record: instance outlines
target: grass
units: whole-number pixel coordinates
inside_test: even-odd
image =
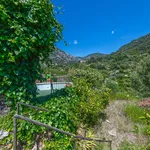
[[[143,115],[144,117],[144,113],[145,114],[143,109],[138,106],[134,104],[129,104],[131,105],[127,105],[125,108],[125,110],[124,110],[127,115],[133,122],[138,123],[142,123],[143,122],[141,118]]]
[[[111,93],[110,98],[112,100],[133,100],[138,101],[139,99],[139,97],[132,93],[132,94],[128,92],[123,92],[119,91],[121,92]]]
[[[142,145],[138,145],[133,143],[130,143],[126,141],[125,141],[121,143],[119,150],[150,150],[150,145],[147,145],[145,148],[144,144],[142,147]]]
[[[150,143],[150,111],[149,109],[145,109],[138,106],[134,104],[130,105],[132,104],[126,106],[124,112],[125,110],[126,115],[134,122],[134,132],[138,134],[136,135],[139,135],[139,139],[140,141],[143,140],[145,140],[141,138],[141,135],[146,135],[147,137],[148,143]],[[150,144],[148,149],[145,150],[149,150],[150,150]],[[138,149],[140,150],[144,150],[145,149]],[[131,146],[133,145],[128,145]],[[125,150],[127,149],[122,149]],[[136,150],[136,148],[134,149]]]

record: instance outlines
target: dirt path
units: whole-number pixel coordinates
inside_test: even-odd
[[[128,104],[132,103],[134,102],[122,100],[118,100],[110,103],[110,105],[106,108],[107,118],[105,121],[99,121],[98,126],[97,124],[95,128],[96,134],[96,136],[101,138],[102,139],[112,140],[112,150],[116,150],[118,149],[121,142],[126,141],[139,144],[141,145],[141,144],[145,143],[145,138],[141,135],[133,133],[134,126],[132,122],[125,116],[124,111],[124,106]]]

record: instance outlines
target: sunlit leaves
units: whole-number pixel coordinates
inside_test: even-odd
[[[48,56],[54,46],[55,42],[60,40],[62,37],[61,33],[62,27],[56,19],[54,14],[53,7],[51,1],[48,3],[42,0],[36,1],[38,0],[21,0],[17,1],[11,0],[0,0],[0,34],[1,32],[0,39],[0,69],[3,73],[0,73],[0,91],[8,97],[13,100],[12,103],[21,99],[30,100],[36,96],[36,89],[35,80],[40,77],[40,67],[39,60]],[[22,94],[16,95],[21,88]]]

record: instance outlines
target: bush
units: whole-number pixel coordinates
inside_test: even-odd
[[[110,89],[109,89],[105,87],[101,86],[101,90],[93,88],[92,83],[90,83],[89,84],[88,79],[80,78],[74,78],[74,84],[76,88],[76,91],[80,98],[80,101],[78,106],[79,112],[79,116],[81,120],[81,122],[88,124],[86,125],[91,125],[95,124],[98,119],[100,118],[100,114],[103,112],[104,108],[108,105],[109,101],[109,97]]]
[[[38,106],[45,108],[49,110],[49,112],[46,112],[36,111],[32,109],[26,108],[22,108],[23,113],[22,114],[34,120],[36,120],[48,125],[56,127],[62,130],[64,130],[75,134],[78,124],[79,124],[78,119],[77,105],[80,99],[79,98],[76,94],[74,88],[66,88],[56,92],[54,96],[48,101]],[[52,131],[49,131],[51,135],[50,140],[50,141],[44,138],[48,136],[48,130],[47,130],[43,127],[38,126],[21,120],[21,122],[19,119],[18,124],[18,137],[20,141],[24,145],[27,150],[32,148],[37,135],[40,135],[41,139],[40,140],[44,143],[45,147],[45,149],[64,150],[68,150],[72,149],[73,144],[72,142],[72,138],[60,133]],[[0,117],[0,129],[2,129],[8,131],[13,132],[13,120],[12,118],[15,112],[11,112],[8,116],[4,117]],[[6,145],[13,142],[13,138],[11,134],[8,138],[3,139],[0,143],[0,144],[4,144]]]
[[[103,75],[97,70],[88,68],[85,69],[87,70],[81,69],[77,69],[73,70],[72,75],[72,76],[78,78],[87,80],[86,81],[85,85],[86,83],[91,84],[89,85],[93,88],[100,88],[102,85],[104,81]]]

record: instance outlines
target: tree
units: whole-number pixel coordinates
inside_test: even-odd
[[[62,27],[56,19],[54,12],[54,7],[51,1],[41,0],[1,0],[0,3],[0,93],[6,96],[7,100],[11,100],[12,104],[15,104],[15,102],[23,100],[30,100],[36,98],[36,85],[35,81],[40,78],[40,61],[47,57],[49,53],[53,51],[55,43],[62,39]]]
[[[150,95],[149,90],[150,92],[150,65],[149,54],[147,57],[143,58],[143,61],[142,59],[138,68],[139,70],[138,71],[139,75],[139,79],[142,83],[142,87],[141,85],[142,88],[141,90],[142,92],[144,97],[149,97]]]

